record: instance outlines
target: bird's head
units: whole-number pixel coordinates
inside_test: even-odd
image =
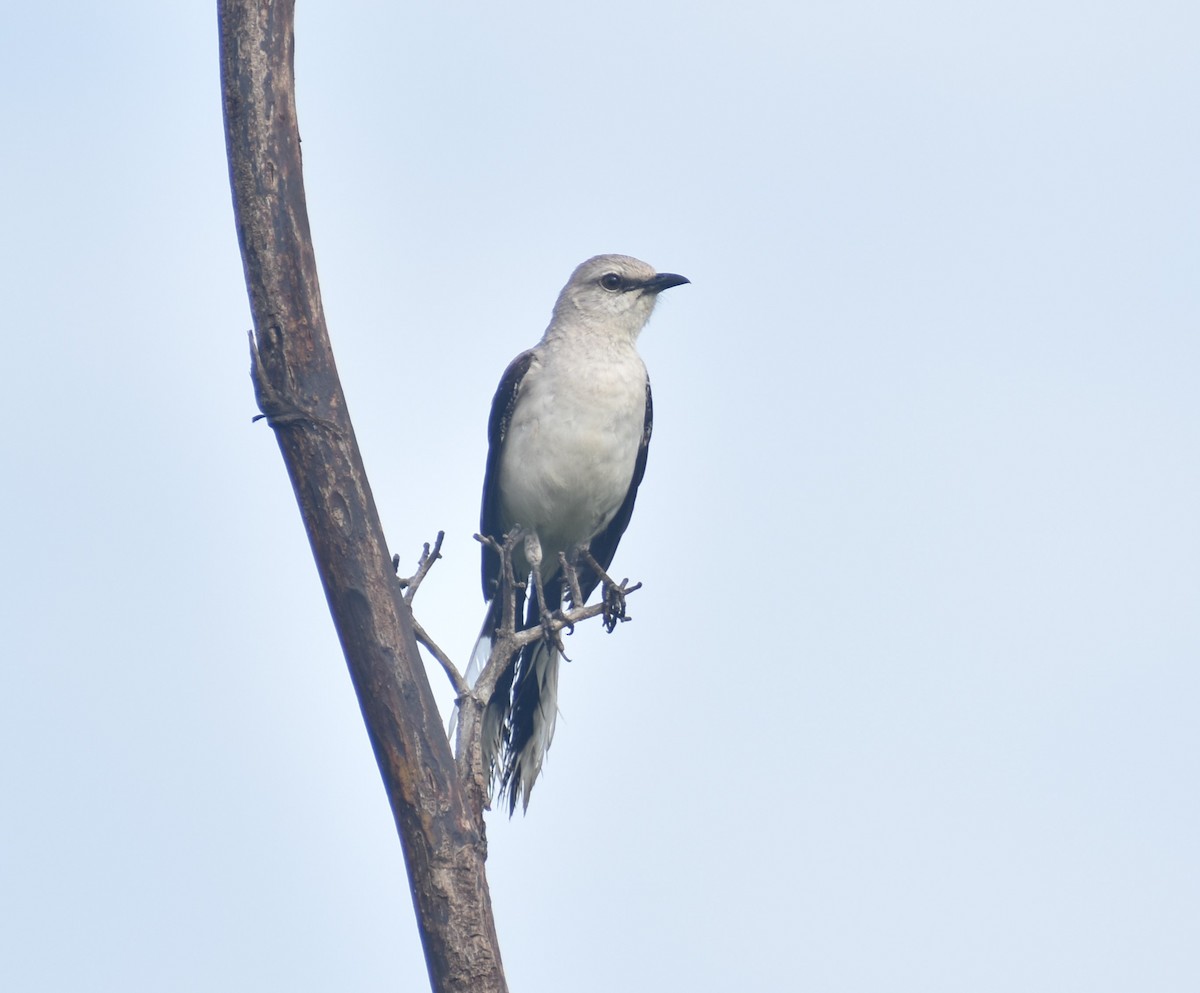
[[[690,282],[687,278],[673,273],[657,273],[649,264],[628,256],[608,254],[593,257],[578,266],[561,292],[555,307],[551,328],[568,329],[574,327],[586,327],[607,333],[628,335],[631,340],[636,338],[652,313],[658,294],[665,289]]]

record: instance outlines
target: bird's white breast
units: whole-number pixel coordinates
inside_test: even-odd
[[[517,525],[537,531],[544,557],[554,561],[558,553],[593,538],[609,523],[624,500],[631,483],[644,426],[646,399],[646,368],[631,343],[605,343],[602,351],[593,340],[585,350],[574,342],[548,343],[525,377],[505,442],[499,467],[502,510],[506,529]]]

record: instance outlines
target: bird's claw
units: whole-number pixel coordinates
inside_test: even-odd
[[[626,614],[626,599],[624,585],[629,581],[626,579],[620,586],[610,583],[605,584],[603,590],[604,609],[602,615],[602,620],[607,632],[611,633],[619,622],[623,622],[629,619]]]
[[[540,622],[543,640],[567,661],[571,661],[566,654],[562,634],[565,628],[567,635],[573,632],[574,625],[566,623],[563,619],[560,611],[556,611],[550,615],[543,615]]]

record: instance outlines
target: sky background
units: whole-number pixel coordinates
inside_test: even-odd
[[[475,542],[489,400],[508,359],[538,340],[557,292],[577,262],[601,251],[632,254],[693,281],[665,295],[642,340],[657,407],[648,473],[614,571],[645,582],[616,634],[580,629],[561,679],[558,733],[526,817],[491,816],[489,875],[509,985],[522,993],[658,990],[1166,993],[1200,990],[1200,459],[1200,183],[1200,7],[1184,2],[636,3],[404,4],[300,2],[296,63],[307,189],[324,302],[345,391],[390,545],[408,565],[441,528],[445,555],[417,596],[417,616],[463,662],[482,618]],[[0,672],[0,988],[17,991],[420,991],[426,982],[398,841],[279,453],[253,406],[245,336],[250,320],[230,205],[220,107],[215,4],[17,4],[0,39],[5,354]]]

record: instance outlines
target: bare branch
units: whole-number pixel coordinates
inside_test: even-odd
[[[441,666],[445,672],[457,697],[461,698],[471,692],[463,676],[447,655],[429,636],[414,616],[413,621],[414,634],[418,642],[425,647]]]
[[[441,549],[444,538],[444,531],[438,531],[432,550],[429,543],[423,544],[423,551],[419,559],[417,572],[413,576],[399,579],[400,587],[406,590],[405,595],[406,602],[411,603],[423,579],[427,576],[433,565],[441,556]],[[393,556],[392,563],[394,571],[399,569],[399,554]]]
[[[605,613],[608,605],[603,601],[581,607],[555,611],[550,615],[549,624],[552,631],[558,631],[564,628],[570,628],[581,622]],[[542,630],[536,627],[517,632],[512,637],[517,649],[538,640],[543,636]],[[613,587],[625,596],[642,588],[641,581],[629,587],[627,579]],[[629,616],[621,620],[632,620]]]
[[[259,407],[273,429],[293,487],[400,836],[429,975],[435,993],[502,993],[506,990],[485,874],[486,841],[480,807],[460,778],[417,646],[409,603],[395,575],[338,376],[322,307],[304,192],[294,86],[294,0],[219,0],[221,82],[234,213],[255,330],[250,339],[252,379]]]
[[[476,534],[475,539],[498,554],[501,562],[501,578],[497,596],[504,597],[501,623],[494,635],[491,656],[475,683],[472,693],[486,703],[500,675],[516,653],[525,646],[543,638],[556,636],[564,629],[570,632],[577,623],[604,614],[606,627],[611,631],[616,622],[609,626],[608,618],[613,610],[613,600],[619,597],[621,622],[630,619],[624,612],[624,598],[642,587],[640,582],[630,586],[626,578],[619,584],[612,580],[585,550],[588,562],[605,581],[605,598],[593,605],[580,605],[583,599],[576,570],[560,552],[560,558],[575,606],[569,609],[560,609],[543,616],[541,625],[517,631],[515,611],[515,591],[524,585],[516,582],[512,565],[513,550],[523,534],[520,529],[513,529],[502,544],[492,537]],[[556,646],[561,652],[561,638],[556,638]]]
[[[470,691],[464,677],[448,656],[433,640],[414,616],[412,622],[416,640],[427,649],[444,670],[457,696],[460,697]],[[441,550],[445,535],[444,531],[438,531],[432,549],[428,542],[424,543],[417,570],[411,577],[398,579],[399,586],[406,591],[404,595],[405,601],[411,605],[417,591],[435,562],[441,558]],[[392,570],[399,570],[399,554],[392,557]]]
[[[516,591],[527,587],[515,579],[512,559],[514,549],[522,536],[521,529],[514,529],[500,542],[491,536],[475,535],[476,540],[500,557],[500,580],[496,594],[502,603],[500,625],[492,634],[492,644],[489,657],[473,686],[458,689],[455,753],[460,779],[466,786],[469,802],[480,812],[489,808],[489,770],[484,770],[482,752],[482,729],[483,717],[502,675],[522,648],[543,638],[552,638],[561,647],[560,631],[572,629],[576,624],[602,614],[610,607],[604,601],[589,606],[578,604],[582,597],[576,570],[560,558],[560,565],[566,565],[564,573],[576,603],[571,609],[559,609],[543,617],[543,624],[517,631]],[[618,586],[622,597],[641,588],[641,583],[630,586],[626,580]]]
[[[522,538],[524,533],[521,528],[514,528],[506,536],[502,544],[491,536],[475,534],[474,538],[488,548],[496,552],[501,561],[500,583],[497,595],[503,597],[500,630],[513,630],[517,621],[515,601],[517,589],[526,589],[526,584],[517,581],[514,575],[512,561],[512,554],[517,542]]]

